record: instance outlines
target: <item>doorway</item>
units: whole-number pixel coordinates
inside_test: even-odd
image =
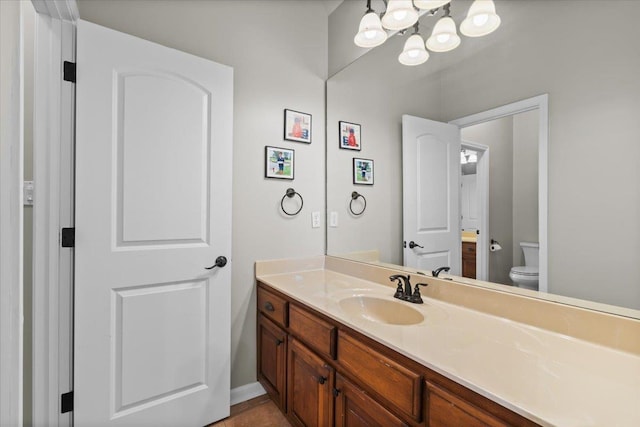
[[[547,236],[547,162],[548,140],[548,95],[542,95],[455,120],[450,123],[461,127],[462,140],[469,140],[489,146],[492,154],[489,175],[488,220],[487,232],[478,235],[485,238],[483,242],[478,241],[478,247],[482,247],[488,255],[482,259],[478,258],[478,265],[486,268],[488,281],[510,284],[509,271],[512,266],[525,265],[519,243],[523,241],[539,242],[539,290],[546,293],[548,287]],[[522,123],[526,122],[529,138],[528,148],[514,145],[514,119],[519,121],[515,128],[526,127]],[[494,147],[498,134],[495,129],[490,132],[490,127],[502,129],[506,148],[499,153]],[[526,116],[535,120],[519,120]],[[532,146],[536,152],[531,151]]]
[[[462,248],[461,253],[462,273],[463,277],[481,280],[488,280],[487,264],[484,260],[487,256],[488,236],[489,224],[488,220],[489,216],[489,158],[490,154],[489,147],[463,138],[461,143],[460,166],[461,181],[460,196],[461,233]]]

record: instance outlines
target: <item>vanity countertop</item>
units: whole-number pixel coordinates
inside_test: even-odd
[[[339,301],[347,297],[360,295],[393,300],[394,287],[321,268],[276,274],[257,267],[257,279],[283,293],[348,326],[486,397],[542,425],[553,426],[640,426],[640,355],[622,351],[424,296],[424,305],[408,304],[423,313],[425,320],[419,324],[407,326],[389,325],[351,316],[340,308]]]
[[[477,233],[474,231],[462,231],[461,234],[461,241],[464,242],[476,243],[477,241]]]

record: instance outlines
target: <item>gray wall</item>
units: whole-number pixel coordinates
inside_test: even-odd
[[[640,111],[640,55],[637,50],[640,30],[634,19],[640,12],[640,1],[612,1],[607,19],[603,19],[601,5],[596,2],[572,1],[555,2],[551,14],[547,2],[526,2],[526,7],[520,7],[523,2],[497,2],[498,9],[518,20],[517,28],[512,28],[507,21],[492,46],[461,62],[443,75],[443,84],[448,87],[450,96],[443,98],[443,118],[452,119],[542,93],[549,93],[550,144],[549,151],[549,291],[555,293],[640,309],[640,244],[640,173],[635,160],[640,157],[640,122],[636,119]],[[615,284],[611,283],[610,265],[615,265]]]
[[[399,70],[397,65],[398,46],[390,50],[386,44],[373,50],[348,68],[359,67],[360,62],[374,52],[387,52],[386,62],[358,73],[379,73],[378,85],[370,85],[368,90],[376,90],[388,80],[387,69],[396,69],[395,78],[400,79],[411,73],[416,92],[420,91],[419,73],[423,73],[423,83],[435,88],[425,102],[438,99],[437,110],[430,118],[447,121],[545,93],[549,93],[549,213],[548,218],[549,290],[553,293],[640,309],[640,213],[640,169],[636,166],[640,153],[640,78],[640,55],[638,48],[640,29],[635,20],[640,13],[640,1],[612,0],[604,16],[601,2],[570,0],[550,3],[543,1],[498,1],[495,6],[502,17],[502,26],[490,36],[477,39],[463,38],[461,46],[452,52],[432,56],[428,62],[413,72]],[[378,101],[395,106],[403,101],[383,94]],[[462,0],[455,9],[464,12],[470,3]],[[615,266],[616,277],[612,283],[612,269],[608,266]],[[355,29],[344,29],[353,34]]]
[[[513,118],[510,116],[468,127],[461,130],[462,140],[478,143],[489,147],[490,157],[489,188],[489,220],[490,238],[498,241],[502,247],[501,251],[489,252],[489,281],[499,283],[507,284],[511,283],[508,275],[513,263],[513,201],[514,167],[513,125]]]
[[[83,19],[234,67],[233,235],[232,308],[232,388],[256,381],[255,295],[254,260],[319,255],[324,253],[324,228],[311,229],[311,211],[324,211],[324,103],[327,66],[327,14],[321,2],[311,1],[103,1],[80,1],[80,14]],[[266,144],[296,149],[295,181],[268,180],[264,178],[264,148]],[[284,107],[313,114],[312,145],[283,141],[283,113]],[[290,185],[304,196],[304,209],[296,218],[289,218],[279,212],[280,200]]]
[[[528,111],[513,116],[513,236],[513,266],[525,265],[524,256],[519,242],[539,242],[538,225],[539,221],[538,208],[538,120],[538,110]]]

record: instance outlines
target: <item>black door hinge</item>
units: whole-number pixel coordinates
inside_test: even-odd
[[[61,233],[61,247],[69,248],[74,247],[75,247],[75,228],[62,228]]]
[[[73,411],[74,409],[74,393],[75,392],[71,391],[61,395],[61,412],[62,414]]]
[[[63,80],[75,83],[76,81],[76,63],[67,61],[64,61],[63,66]]]

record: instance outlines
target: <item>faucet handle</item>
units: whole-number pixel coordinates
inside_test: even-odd
[[[411,302],[419,304],[422,304],[423,302],[419,288],[421,286],[428,286],[428,284],[423,283],[419,283],[415,285],[413,294],[411,297]]]

